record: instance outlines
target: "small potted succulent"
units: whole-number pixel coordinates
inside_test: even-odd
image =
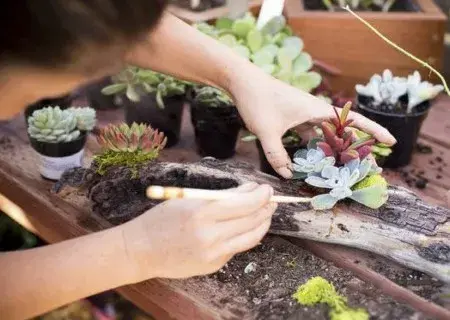
[[[71,107],[72,102],[73,98],[73,95],[69,94],[71,95],[67,95],[53,98],[46,98],[38,101],[28,106],[25,110],[24,114],[26,123],[28,123],[28,117],[32,115],[35,110],[43,109],[45,107],[51,106],[55,106],[55,105],[60,107],[60,109],[66,109],[70,107]]]
[[[114,84],[103,88],[102,93],[108,95],[115,95],[121,98],[121,103],[125,109],[125,118],[127,123],[131,124],[135,122],[148,124],[153,128],[158,129],[164,133],[168,140],[167,147],[175,145],[179,140],[183,109],[188,82],[178,80],[170,76],[148,70],[135,67],[128,67],[117,75],[112,78]]]
[[[96,122],[96,114],[94,109],[88,107],[80,108],[71,108],[63,110],[58,106],[53,107],[49,106],[39,110],[35,110],[32,115],[28,118],[28,133],[31,145],[35,151],[39,154],[40,159],[39,168],[40,173],[44,178],[52,180],[58,180],[64,171],[68,169],[81,166],[81,163],[84,151],[84,147],[88,133],[93,130]]]
[[[145,124],[140,124],[134,123],[130,125],[124,123],[116,125],[111,124],[101,129],[96,139],[102,148],[102,152],[94,157],[93,164],[98,174],[103,175],[109,170],[116,167],[126,167],[132,170],[134,178],[137,173],[140,166],[154,160],[158,157],[161,150],[165,147],[167,140],[163,133]]]
[[[320,193],[312,198],[311,204],[315,210],[324,210],[333,208],[337,202],[348,198],[374,209],[382,206],[388,200],[387,182],[381,175],[382,170],[369,156],[372,152],[372,147],[376,141],[371,137],[357,138],[350,126],[353,120],[347,119],[352,103],[348,103],[339,115],[336,111],[336,117],[328,121],[324,121],[321,125],[322,136],[309,141],[307,148],[299,150],[294,156],[294,179],[300,179]]]
[[[241,128],[241,120],[238,112],[231,98],[224,91],[208,86],[194,86],[191,107],[191,120],[194,127],[197,149],[199,154],[203,156],[211,156],[220,159],[224,159],[232,157],[235,153],[235,149],[238,135]]]
[[[238,54],[248,59],[269,74],[303,91],[311,92],[321,84],[322,78],[320,74],[312,70],[314,64],[310,55],[303,51],[303,41],[298,37],[294,35],[283,16],[275,17],[259,30],[256,19],[251,13],[247,13],[241,18],[233,20],[226,18],[218,19],[214,26],[203,23],[195,25],[198,29],[233,49]],[[291,157],[301,146],[301,140],[295,130],[289,130],[283,137],[283,142],[287,152]],[[266,159],[261,144],[257,141],[257,145],[260,156],[260,170],[269,174],[277,175]],[[243,141],[252,141],[257,139],[254,135],[250,134],[243,137]]]
[[[381,125],[390,131],[397,140],[397,144],[393,146],[393,151],[386,160],[384,167],[395,168],[404,166],[410,163],[413,151],[414,151],[419,133],[423,122],[427,116],[433,100],[444,88],[442,85],[434,85],[426,81],[422,81],[419,72],[416,71],[411,75],[406,78],[402,77],[394,77],[390,70],[385,70],[382,75],[375,74],[366,85],[357,84],[355,88],[357,93],[358,107],[358,111],[365,116]]]

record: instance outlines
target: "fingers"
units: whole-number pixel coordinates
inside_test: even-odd
[[[394,145],[397,141],[390,133],[387,129],[381,126],[375,122],[355,112],[351,112],[348,119],[353,119],[355,126],[359,128],[365,132],[375,137],[377,140],[390,146]]]
[[[289,168],[291,167],[291,160],[288,155],[284,147],[282,142],[281,137],[272,135],[273,136],[260,137],[261,143],[266,157],[268,161],[277,173],[283,177],[287,179],[291,178],[293,176],[292,172]]]
[[[212,202],[201,208],[201,212],[199,214],[215,220],[216,221],[224,221],[241,218],[252,214],[269,203],[269,201],[273,193],[272,187],[268,185],[261,185],[251,191],[235,191],[237,195],[226,199]]]

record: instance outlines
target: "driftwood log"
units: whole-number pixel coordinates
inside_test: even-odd
[[[408,190],[404,188],[392,186],[389,190],[389,200],[382,208],[375,210],[350,202],[340,204],[330,211],[319,212],[312,210],[308,204],[280,204],[272,222],[271,233],[364,249],[392,259],[405,266],[428,274],[446,283],[450,283],[450,210],[425,203]],[[112,170],[104,176],[99,176],[91,169],[78,169],[67,172],[55,187],[55,191],[59,192],[67,185],[84,187],[96,213],[101,215],[113,224],[120,224],[141,214],[159,202],[145,198],[145,189],[148,185],[155,184],[170,186],[216,189],[231,188],[248,181],[271,184],[277,193],[291,195],[309,195],[305,185],[298,181],[283,181],[258,171],[250,164],[239,162],[223,162],[208,157],[199,162],[187,164],[160,162],[140,169],[139,178],[130,180],[131,173],[125,167]]]

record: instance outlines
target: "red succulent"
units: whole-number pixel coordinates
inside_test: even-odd
[[[333,156],[336,160],[336,164],[341,165],[345,164],[350,161],[358,158],[363,159],[370,154],[372,150],[371,146],[375,143],[375,140],[370,137],[366,137],[358,139],[356,137],[351,131],[349,127],[353,122],[353,120],[347,118],[351,108],[352,102],[347,102],[342,110],[340,115],[335,107],[336,118],[333,118],[329,121],[322,122],[321,127],[323,132],[324,140],[317,143],[317,146],[324,152],[326,156]]]

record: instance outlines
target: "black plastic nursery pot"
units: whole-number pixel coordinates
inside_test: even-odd
[[[118,105],[115,102],[115,95],[106,95],[102,94],[101,90],[106,87],[112,84],[110,77],[105,77],[105,78],[87,85],[80,90],[82,95],[83,95],[88,99],[89,106],[97,110],[104,110],[117,109]]]
[[[32,113],[36,110],[42,109],[49,106],[58,106],[62,109],[66,109],[70,107],[74,98],[70,95],[66,95],[68,96],[64,96],[53,98],[46,98],[36,102],[28,106],[27,107],[24,112],[25,121],[27,122],[28,121],[28,117],[32,115]]]
[[[137,123],[144,123],[149,125],[153,128],[163,132],[167,138],[167,143],[166,148],[172,147],[179,141],[185,96],[184,95],[180,95],[164,98],[165,108],[160,108],[157,104],[156,99],[154,94],[143,96],[139,102],[133,102],[126,98],[123,98],[123,104],[125,108],[125,119],[128,124]]]
[[[259,155],[259,159],[260,171],[280,178],[281,177],[273,168],[268,161],[266,157],[263,149],[261,144],[259,140],[256,140],[256,143]],[[292,161],[294,156],[294,154],[302,147],[298,144],[293,144],[295,145],[286,145],[284,146],[286,151],[291,159]]]
[[[235,153],[238,135],[241,128],[241,120],[237,109],[233,106],[224,105],[216,107],[213,107],[195,102],[191,103],[191,120],[194,128],[197,151],[202,157],[210,156],[219,159],[226,159],[232,157]]]
[[[41,176],[47,179],[56,181],[59,180],[64,171],[73,168],[82,166],[82,160],[84,151],[84,147],[87,139],[87,132],[82,132],[79,138],[70,142],[52,143],[39,141],[31,137],[29,139],[32,147],[38,153],[40,158],[39,165],[39,169]]]
[[[410,114],[389,113],[376,110],[369,107],[367,105],[370,101],[370,99],[366,97],[358,96],[358,112],[364,116],[374,121],[388,130],[396,138],[397,142],[393,147],[392,153],[384,159],[383,167],[388,168],[397,168],[405,166],[411,162],[412,156],[417,144],[417,141],[423,122],[426,118],[431,104],[427,101],[416,107],[417,111]]]

